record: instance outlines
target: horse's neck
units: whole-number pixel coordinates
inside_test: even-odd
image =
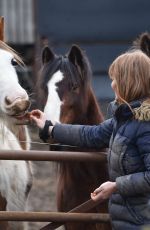
[[[84,92],[85,93],[85,97],[83,97],[82,103],[77,103],[79,104],[75,105],[73,110],[70,110],[66,112],[66,110],[65,109],[61,115],[61,119],[60,122],[62,123],[75,124],[94,125],[101,123],[104,119],[103,115],[101,111],[98,103],[94,94],[92,90],[92,88],[87,88],[89,89]]]
[[[14,143],[14,147],[15,149],[15,145],[18,149],[17,145],[19,144],[21,149],[23,149],[25,150],[30,148],[30,142],[29,144],[30,139],[27,128],[25,126],[21,125],[16,125],[11,118],[8,119],[7,117],[3,118],[4,117],[0,117],[0,130],[2,137],[3,140],[1,141],[6,141],[11,143],[11,146],[13,146],[13,141]],[[14,135],[14,139],[13,137]]]
[[[101,123],[104,119],[104,117],[101,110],[100,109],[98,102],[96,98],[92,89],[90,88],[88,95],[88,103],[86,116],[87,120],[87,124],[92,124],[90,125],[97,124]]]

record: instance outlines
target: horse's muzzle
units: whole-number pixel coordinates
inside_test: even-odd
[[[16,116],[22,115],[23,113],[29,109],[30,105],[31,104],[29,100],[25,99],[17,98],[15,101],[11,102],[6,98],[5,101],[5,107],[9,115]]]

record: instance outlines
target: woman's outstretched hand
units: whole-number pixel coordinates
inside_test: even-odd
[[[107,199],[111,196],[111,194],[117,191],[116,182],[112,182],[108,181],[100,185],[101,186],[97,188],[97,190],[96,188],[92,194],[91,192],[91,199],[95,201],[96,201],[100,200],[99,201]]]
[[[30,113],[30,120],[35,122],[37,126],[41,129],[43,129],[43,128],[45,124],[46,118],[45,114],[41,111],[37,109],[38,110],[32,110]]]

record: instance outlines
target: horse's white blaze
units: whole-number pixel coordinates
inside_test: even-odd
[[[59,122],[60,122],[60,110],[62,103],[56,90],[57,88],[56,83],[62,81],[63,77],[64,77],[62,73],[63,72],[57,71],[49,81],[47,85],[48,89],[48,96],[47,101],[45,106],[44,111],[46,115],[46,118],[52,121],[52,123]]]
[[[28,100],[28,96],[25,90],[20,86],[18,82],[18,78],[14,67],[12,66],[11,61],[13,59],[13,55],[7,51],[0,49],[0,109],[5,112],[6,112],[5,103],[5,98],[7,97],[12,103],[19,98],[21,99]]]

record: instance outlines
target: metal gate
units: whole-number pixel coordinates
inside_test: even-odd
[[[91,222],[93,223],[98,222],[102,222],[106,223],[110,221],[109,214],[103,213],[98,214],[94,213],[80,213],[79,210],[83,210],[84,212],[84,208],[90,205],[90,209],[92,205],[95,206],[98,204],[91,200],[89,200],[67,213],[61,212],[30,212],[8,211],[0,211],[0,221],[21,221],[44,222],[55,222],[55,226],[56,225],[53,229],[56,229],[56,226],[58,227],[62,225],[62,223],[69,222]],[[21,150],[23,151],[17,150],[1,150],[0,153],[0,160],[18,160],[41,161],[73,161],[82,162],[80,161],[89,162],[94,162],[94,161],[102,163],[106,162],[106,153],[104,152],[77,152],[61,151],[63,152],[57,151],[51,151]],[[43,230],[49,229],[44,226]]]

